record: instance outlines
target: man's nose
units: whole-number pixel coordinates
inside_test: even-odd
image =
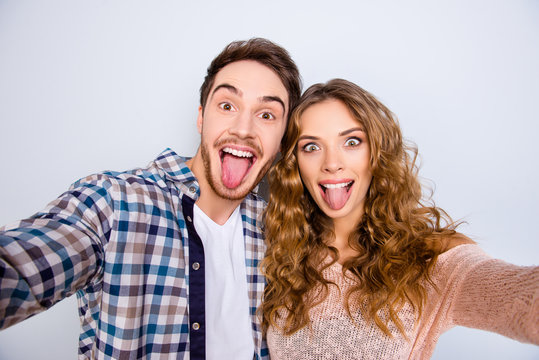
[[[254,120],[250,113],[245,111],[239,113],[234,120],[229,130],[230,133],[239,137],[240,138],[245,138],[254,137],[253,131],[254,131]]]

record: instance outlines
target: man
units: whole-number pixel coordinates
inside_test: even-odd
[[[239,359],[266,358],[268,354],[255,313],[265,285],[257,265],[265,250],[259,221],[263,203],[254,190],[278,152],[290,110],[299,100],[301,85],[298,70],[284,49],[264,39],[230,43],[212,62],[202,87],[197,125],[202,139],[196,155],[188,160],[167,149],[146,168],[122,172],[108,172],[89,176],[77,182],[43,211],[12,226],[0,229],[0,328],[5,328],[47,308],[76,291],[82,328],[79,341],[79,358],[102,358],[125,359],[143,358]]]

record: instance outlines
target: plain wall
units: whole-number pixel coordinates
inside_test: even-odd
[[[419,145],[423,176],[435,187],[434,201],[456,218],[469,222],[460,229],[477,241],[488,254],[520,265],[538,264],[539,246],[536,224],[539,220],[539,167],[537,141],[539,130],[539,2],[531,0],[363,1],[160,1],[52,0],[48,1],[0,0],[0,225],[34,214],[80,177],[105,169],[122,170],[145,165],[167,146],[184,155],[194,155],[199,139],[196,129],[198,90],[210,61],[230,41],[258,36],[267,37],[288,49],[300,68],[306,86],[337,77],[348,79],[369,90],[397,114],[405,136]],[[0,359],[75,359],[79,332],[75,298],[71,297],[27,321],[0,332]],[[433,359],[538,359],[539,348],[478,330],[455,328],[441,336]]]

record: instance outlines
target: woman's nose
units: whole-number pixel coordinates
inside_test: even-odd
[[[332,150],[328,150],[326,153],[324,160],[323,166],[323,170],[326,172],[333,173],[337,172],[343,169],[343,163],[338,153],[338,151]]]

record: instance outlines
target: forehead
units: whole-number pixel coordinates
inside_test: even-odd
[[[299,126],[302,134],[305,133],[320,133],[328,135],[336,133],[355,127],[359,127],[363,128],[362,124],[354,117],[346,105],[342,101],[334,99],[328,99],[310,106],[301,114],[299,121]]]
[[[214,83],[210,92],[210,96],[212,96],[214,89],[220,85],[226,84],[231,85],[238,90],[240,95],[246,99],[254,98],[256,99],[269,96],[276,96],[280,97],[288,108],[288,93],[283,83],[277,74],[270,68],[258,62],[251,60],[242,60],[227,65],[218,72],[215,78]]]

